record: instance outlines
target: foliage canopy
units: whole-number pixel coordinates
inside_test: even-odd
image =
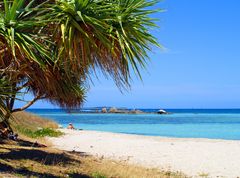
[[[152,46],[160,46],[155,37],[151,34],[149,30],[156,27],[155,19],[151,18],[151,14],[160,10],[151,10],[151,7],[157,3],[157,0],[0,0],[0,7],[1,8],[0,17],[0,106],[10,112],[20,111],[27,108],[38,99],[45,99],[64,108],[72,108],[81,106],[85,99],[86,85],[87,81],[91,80],[91,76],[97,70],[102,71],[104,75],[112,77],[119,88],[129,88],[131,75],[130,72],[131,68],[141,79],[140,68],[144,68],[148,59],[148,51],[150,51]],[[14,108],[14,102],[19,93],[24,94],[30,92],[36,97],[31,101],[21,108]]]

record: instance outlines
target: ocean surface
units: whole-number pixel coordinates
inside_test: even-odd
[[[225,139],[230,140],[240,140],[240,109],[168,109],[166,110],[172,114],[166,115],[160,115],[151,113],[157,111],[157,109],[139,109],[148,113],[144,114],[113,114],[91,113],[97,109],[95,108],[87,108],[80,111],[74,111],[73,113],[69,113],[63,110],[57,109],[30,109],[27,111],[55,121],[66,128],[69,123],[73,123],[74,127],[78,129],[102,131],[120,133],[144,135],[170,137],[193,138]]]

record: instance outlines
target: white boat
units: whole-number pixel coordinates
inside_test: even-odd
[[[161,109],[156,113],[161,114],[168,114],[165,110]]]

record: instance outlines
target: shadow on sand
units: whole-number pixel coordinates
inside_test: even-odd
[[[0,172],[8,174],[17,174],[23,176],[29,177],[33,176],[40,177],[47,177],[52,178],[58,177],[53,174],[36,172],[31,169],[29,169],[20,164],[20,161],[24,161],[22,162],[29,160],[37,162],[44,165],[52,166],[60,164],[63,166],[71,165],[73,163],[81,164],[81,162],[82,161],[71,158],[68,154],[64,153],[57,153],[49,152],[39,149],[34,148],[30,149],[22,147],[18,147],[14,148],[10,147],[6,148],[6,147],[0,145],[0,150],[1,148],[9,151],[5,152],[0,152],[0,160],[5,160],[2,162],[0,162]],[[89,177],[89,176],[82,174],[76,173],[72,173],[65,176],[70,177],[90,178]],[[30,142],[22,141],[17,144],[19,145],[30,146],[34,144],[35,143]],[[8,163],[9,161],[13,163],[14,162],[19,161],[18,164],[22,166],[16,168]],[[79,153],[77,154],[84,155],[85,157],[84,153]]]

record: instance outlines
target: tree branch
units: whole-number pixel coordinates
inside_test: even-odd
[[[42,97],[38,94],[34,99],[30,101],[25,105],[23,107],[14,109],[10,112],[12,113],[22,111],[28,108],[38,100],[41,99],[45,98],[43,97]]]
[[[16,94],[13,94],[11,98],[9,104],[10,102],[9,109],[10,107],[10,112],[13,108],[16,97]]]
[[[26,87],[30,84],[30,81],[27,81],[27,82],[22,85],[23,86],[16,87],[16,91],[18,91]]]
[[[17,70],[11,69],[7,69],[8,67],[4,69],[0,69],[0,72],[4,73],[5,72],[12,72],[17,73],[19,71]]]
[[[8,98],[5,99],[6,105],[6,106],[10,111],[10,99]]]

